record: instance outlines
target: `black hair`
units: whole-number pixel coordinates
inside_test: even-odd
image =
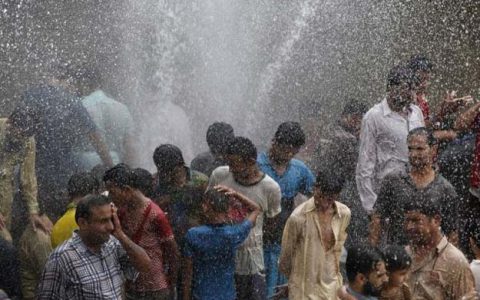
[[[177,146],[170,144],[163,144],[154,149],[153,160],[159,172],[166,173],[172,172],[174,168],[180,165],[186,165],[181,151]]]
[[[416,211],[430,218],[437,216],[442,216],[442,213],[440,205],[438,202],[426,196],[422,193],[415,193],[404,203],[403,210],[405,213],[411,211]]]
[[[78,219],[83,218],[87,220],[90,220],[91,214],[91,209],[94,207],[98,207],[110,204],[110,200],[106,196],[102,195],[88,195],[81,200],[80,200],[78,204],[77,205],[75,215],[75,220],[78,225]]]
[[[383,252],[383,255],[385,263],[386,270],[391,273],[392,272],[409,269],[412,263],[412,259],[403,246],[395,245],[387,246]]]
[[[234,131],[233,127],[229,124],[224,122],[215,122],[209,126],[206,135],[206,140],[208,145],[212,152],[217,153],[223,154],[225,152],[228,145],[234,138]]]
[[[107,170],[109,169],[106,165],[102,164],[97,164],[97,165],[93,167],[90,171],[91,174],[101,183],[103,182],[103,178]]]
[[[90,173],[84,172],[80,172],[82,173],[77,173],[71,176],[68,182],[68,186],[67,187],[68,193],[71,198],[76,197],[83,197],[89,194],[92,194],[97,192],[100,186],[99,181]]]
[[[417,55],[412,55],[408,63],[408,67],[414,72],[422,71],[427,72],[431,72],[433,68],[433,65],[428,57],[423,54],[415,54]]]
[[[368,276],[371,272],[375,270],[378,263],[383,261],[382,255],[377,249],[367,245],[354,245],[348,249],[346,264],[346,270],[348,281],[351,283],[355,281],[357,274],[362,274]]]
[[[366,103],[358,101],[354,99],[349,99],[345,105],[342,112],[342,116],[349,115],[358,115],[362,116],[367,112],[369,108]]]
[[[424,136],[426,139],[429,146],[433,146],[438,144],[438,140],[434,137],[433,132],[429,129],[425,127],[419,127],[412,130],[408,133],[407,140],[411,137],[414,136]]]
[[[205,202],[209,203],[214,212],[221,213],[225,213],[228,211],[229,207],[229,202],[230,202],[229,198],[225,193],[217,191],[213,189],[210,189],[205,192],[203,199]]]
[[[136,182],[136,177],[134,173],[127,164],[120,163],[105,172],[105,175],[103,176],[103,180],[105,183],[109,182],[120,188],[131,187],[135,188]]]
[[[238,155],[244,160],[252,159],[256,160],[257,158],[257,150],[255,146],[252,141],[247,138],[243,137],[235,137],[232,141],[228,146],[227,149],[226,154],[233,155]]]
[[[301,127],[301,125],[297,122],[288,121],[290,122],[285,122],[279,125],[275,133],[274,138],[275,143],[283,145],[287,145],[295,147],[302,147],[305,143],[305,134]]]
[[[134,186],[140,190],[146,197],[152,198],[153,194],[154,179],[153,178],[152,174],[147,170],[141,168],[137,168],[132,171],[135,175],[135,181]]]
[[[345,180],[344,177],[337,174],[333,171],[329,174],[323,171],[318,171],[316,178],[315,186],[319,188],[322,194],[329,195],[339,194],[342,190],[344,185]]]
[[[413,90],[416,86],[418,80],[413,71],[409,68],[401,65],[397,65],[390,70],[387,79],[387,90],[389,90],[395,86],[400,86],[407,85],[410,90]]]
[[[469,237],[471,237],[472,238],[475,245],[479,248],[480,248],[480,221],[478,220],[470,220],[468,225],[468,229]]]

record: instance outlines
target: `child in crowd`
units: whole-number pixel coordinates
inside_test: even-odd
[[[379,299],[384,300],[408,300],[412,299],[410,288],[408,286],[405,282],[412,263],[412,259],[406,251],[404,247],[400,246],[388,246],[384,252],[384,259],[386,268],[389,278],[387,285],[383,288]]]
[[[236,294],[234,280],[236,250],[245,240],[254,226],[258,216],[261,212],[260,206],[255,202],[227,187],[217,185],[206,192],[202,203],[206,224],[191,228],[185,236],[185,246],[183,250],[186,263],[183,288],[183,300],[191,299],[198,300],[236,300]],[[228,214],[230,203],[234,199],[239,201],[250,211],[242,223],[232,224]]]

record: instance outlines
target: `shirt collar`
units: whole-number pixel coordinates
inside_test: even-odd
[[[436,247],[436,251],[438,255],[439,254],[447,247],[449,242],[448,241],[446,237],[447,236],[443,236],[442,238]]]
[[[78,233],[78,229],[76,229],[72,234],[72,245],[75,249],[81,253],[87,253],[91,255],[97,255],[104,256],[105,251],[106,247],[108,247],[112,241],[112,237],[110,236],[109,240],[103,244],[101,248],[99,253],[95,253],[88,249],[88,248],[80,237]]]
[[[305,211],[306,213],[311,212],[315,210],[316,210],[315,201],[314,202],[314,197],[312,197],[306,202]],[[334,215],[338,215],[341,219],[342,216],[338,210],[337,201],[335,201],[333,205],[334,209]]]
[[[383,115],[386,116],[392,113],[393,112],[389,106],[387,100],[387,98],[384,98],[381,103],[381,107],[383,111]]]

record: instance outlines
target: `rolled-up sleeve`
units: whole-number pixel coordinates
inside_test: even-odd
[[[27,140],[25,151],[25,158],[22,162],[20,170],[21,186],[24,200],[27,204],[27,208],[30,214],[37,213],[39,212],[39,207],[37,199],[37,179],[35,170],[36,150],[35,145],[35,141],[33,137],[32,137]]]
[[[362,121],[360,136],[359,154],[356,171],[356,183],[362,204],[365,210],[372,211],[376,200],[377,195],[374,191],[373,182],[375,174],[375,166],[377,158],[375,135],[376,132],[374,119],[367,115]]]

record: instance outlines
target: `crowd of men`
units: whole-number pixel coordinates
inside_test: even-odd
[[[303,151],[309,137],[298,122],[289,121],[280,123],[266,151],[259,151],[249,138],[236,136],[231,124],[219,122],[212,123],[205,134],[209,150],[196,156],[188,167],[180,148],[171,144],[163,144],[151,150],[156,173],[136,167],[134,122],[127,107],[102,91],[101,76],[92,68],[60,69],[47,82],[28,89],[11,114],[0,122],[0,299],[114,299],[167,300],[362,299],[477,299],[480,291],[480,134],[480,105],[470,96],[458,98],[450,91],[435,110],[430,108],[427,99],[433,66],[427,56],[415,55],[406,63],[392,68],[387,76],[385,98],[370,108],[362,101],[348,100],[338,120],[321,133],[321,138],[307,142],[316,149]]]

